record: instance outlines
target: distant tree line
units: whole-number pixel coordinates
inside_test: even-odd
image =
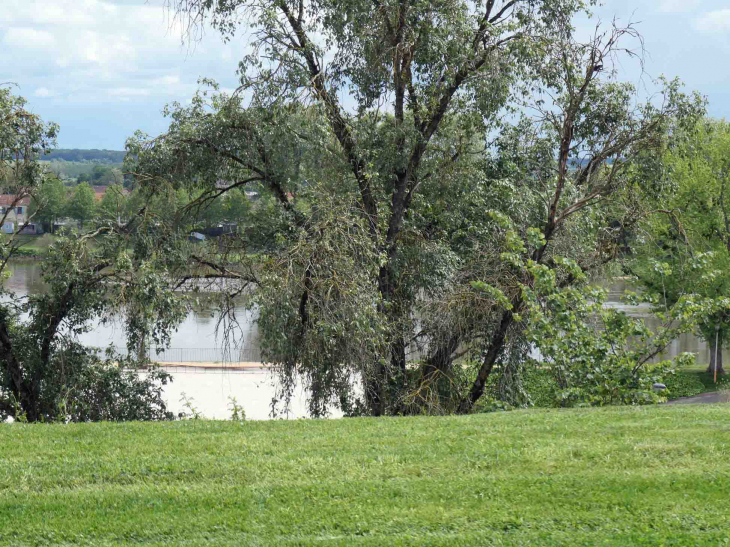
[[[43,159],[51,161],[54,160],[61,160],[75,162],[117,163],[123,163],[126,151],[103,150],[95,149],[56,149],[45,155]]]

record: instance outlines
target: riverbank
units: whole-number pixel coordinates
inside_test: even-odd
[[[0,424],[0,545],[122,545],[393,546],[545,546],[718,545],[730,540],[730,521],[724,504],[730,496],[730,475],[724,455],[730,451],[729,406],[634,407],[559,411],[525,411],[460,417],[251,422],[199,422],[47,425]]]
[[[51,234],[35,235],[24,235],[18,234],[14,236],[15,242],[20,246],[13,252],[13,260],[42,260],[46,258],[48,253],[48,249],[55,243],[56,237]]]

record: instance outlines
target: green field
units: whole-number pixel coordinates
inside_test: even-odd
[[[337,546],[614,545],[727,545],[730,539],[730,406],[686,406],[557,411],[521,411],[464,417],[251,422],[194,421],[152,424],[0,425],[0,545],[312,545]]]

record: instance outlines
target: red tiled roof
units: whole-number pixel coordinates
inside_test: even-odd
[[[108,190],[109,186],[96,185],[91,187],[94,192],[96,201],[101,201],[107,190]],[[120,194],[125,195],[129,194],[129,190],[122,188]]]
[[[13,206],[30,206],[30,197],[25,197],[17,201],[17,203],[14,203],[16,199],[16,195],[10,194],[0,194],[0,206],[4,207]]]

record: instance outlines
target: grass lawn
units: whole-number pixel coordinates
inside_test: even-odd
[[[206,421],[145,424],[0,425],[0,545],[34,545],[428,546],[531,545],[541,546],[726,545],[730,542],[730,413],[729,405],[523,411],[461,417],[321,421],[223,422]]]

